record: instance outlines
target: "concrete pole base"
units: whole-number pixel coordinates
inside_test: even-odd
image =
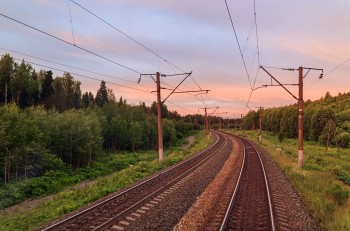
[[[303,150],[298,150],[298,166],[300,169],[303,165]]]

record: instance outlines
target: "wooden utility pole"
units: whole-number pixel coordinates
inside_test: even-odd
[[[303,159],[304,154],[303,145],[303,103],[304,105],[303,98],[303,67],[299,67],[299,81],[298,85],[299,89],[298,108],[298,167],[302,168],[304,160]]]
[[[230,118],[228,118],[227,124],[227,128],[229,131],[230,122]]]
[[[261,143],[262,139],[262,108],[260,105],[259,116],[259,140]]]
[[[157,105],[158,123],[158,142],[159,158],[159,162],[163,161],[164,157],[163,146],[163,141],[162,128],[162,124],[161,106],[161,101],[160,82],[160,73],[158,72],[156,72],[156,78],[157,90],[156,88],[157,94]]]

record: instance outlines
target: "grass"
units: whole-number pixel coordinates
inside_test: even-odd
[[[350,230],[350,207],[349,203],[350,187],[350,149],[343,149],[329,148],[327,152],[324,147],[314,142],[304,141],[304,165],[301,169],[297,167],[297,162],[298,144],[297,139],[286,139],[282,142],[279,141],[278,136],[264,131],[262,142],[258,141],[258,135],[256,131],[245,131],[243,135],[258,143],[270,154],[280,167],[298,193],[303,199],[313,216],[319,221],[322,226],[328,230]]]
[[[170,149],[165,151],[165,157],[163,162],[159,164],[157,157],[157,152],[149,152],[136,154],[143,156],[143,160],[138,161],[132,164],[128,167],[120,171],[116,171],[109,175],[101,177],[97,177],[94,181],[81,187],[71,187],[71,188],[52,195],[51,199],[46,199],[31,208],[19,209],[7,211],[6,210],[0,211],[0,230],[32,230],[46,223],[56,219],[89,203],[129,185],[142,179],[143,178],[182,160],[193,154],[198,152],[208,146],[212,139],[208,140],[203,132],[199,132],[196,136],[196,141],[188,149],[184,150],[177,148]],[[126,154],[114,154],[111,158],[111,162],[118,160],[122,161],[123,158],[131,158]]]

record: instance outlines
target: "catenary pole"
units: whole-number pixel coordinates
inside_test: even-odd
[[[262,139],[262,108],[260,105],[259,116],[259,140],[261,143]]]
[[[243,115],[241,114],[240,128],[240,133],[243,134]]]
[[[303,154],[304,156],[303,149],[303,67],[299,67],[299,84],[298,82],[299,89],[298,108],[298,167],[300,167],[300,169],[303,165]]]
[[[164,157],[163,144],[162,125],[161,105],[161,101],[160,82],[160,73],[158,72],[156,72],[157,95],[157,105],[158,123],[158,138],[159,162],[163,161]]]

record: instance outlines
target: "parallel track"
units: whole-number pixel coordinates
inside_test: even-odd
[[[275,230],[274,218],[269,188],[263,162],[262,161],[259,153],[253,144],[249,141],[240,137],[234,136],[242,143],[244,150],[244,160],[241,168],[241,172],[239,177],[224,218],[221,224],[220,231],[227,230]]]
[[[215,134],[215,143],[205,150],[190,158],[134,186],[89,208],[52,225],[43,229],[44,231],[53,230],[107,230],[117,223],[120,219],[126,217],[132,221],[128,215],[138,211],[142,212],[145,204],[151,205],[148,202],[154,198],[161,197],[160,195],[165,192],[168,191],[177,184],[192,171],[200,166],[214,155],[224,146],[227,141],[223,134]],[[118,229],[119,225],[114,228]]]

